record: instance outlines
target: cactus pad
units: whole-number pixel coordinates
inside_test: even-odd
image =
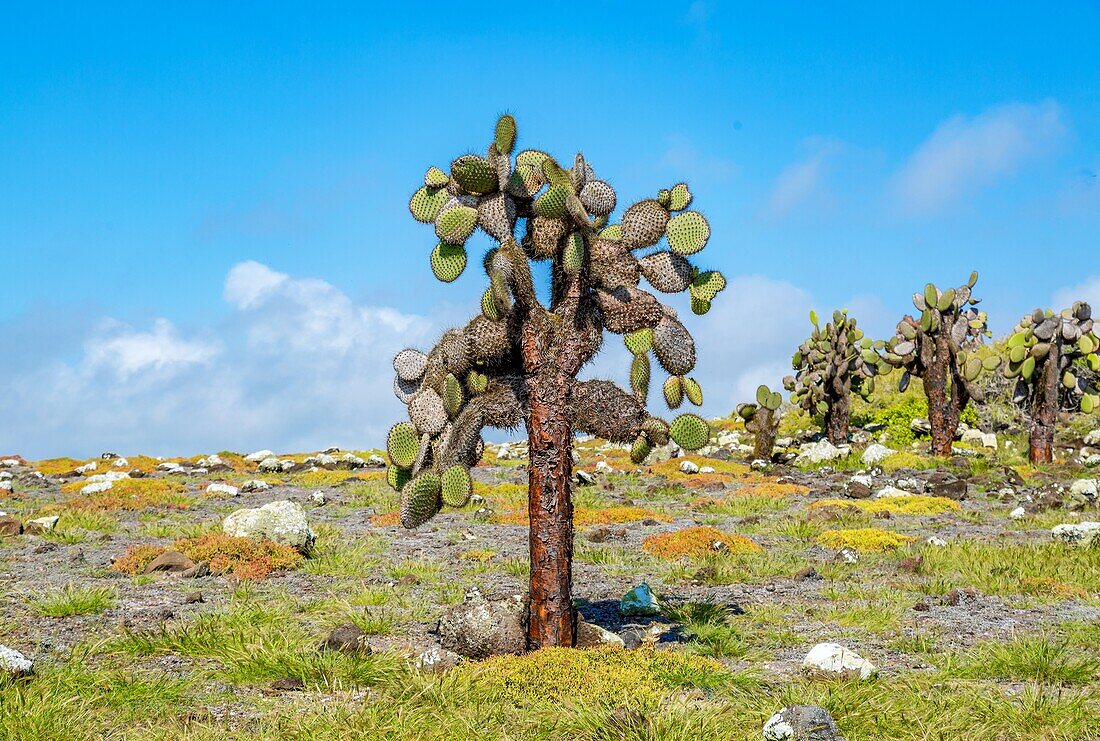
[[[497,171],[488,160],[474,155],[466,155],[455,160],[451,166],[451,178],[463,192],[472,195],[483,195],[496,191],[499,185]]]
[[[387,452],[392,464],[400,468],[410,468],[414,463],[419,452],[419,442],[416,430],[413,425],[407,422],[403,422],[394,425],[390,430],[387,437]]]
[[[451,197],[445,188],[424,186],[417,190],[410,199],[409,209],[413,217],[418,221],[428,223],[434,222],[441,208]]]
[[[440,510],[440,504],[441,482],[439,476],[431,472],[425,472],[411,480],[403,487],[400,505],[400,517],[402,526],[409,529],[417,528],[426,522]]]
[[[669,374],[683,376],[690,372],[695,366],[696,354],[693,340],[683,325],[676,319],[666,316],[657,325],[653,331],[653,349],[656,356],[663,369]]]
[[[442,398],[434,390],[427,388],[420,391],[411,398],[408,408],[410,419],[417,430],[429,435],[434,436],[442,432],[447,422],[447,417]]]
[[[443,242],[454,245],[463,245],[476,228],[478,221],[478,209],[468,206],[456,204],[440,211],[435,221],[437,237]]]
[[[644,200],[630,206],[623,215],[620,225],[623,239],[631,249],[647,247],[657,243],[664,234],[669,221],[669,213],[657,200]]]
[[[705,247],[710,236],[710,228],[705,218],[697,212],[686,212],[673,217],[668,223],[667,228],[669,245],[672,250],[683,255],[688,255],[696,253]]]
[[[461,245],[456,245],[439,242],[433,250],[430,257],[430,264],[433,273],[438,280],[447,283],[452,282],[460,276],[466,267],[467,257],[465,248]]]
[[[448,468],[441,477],[441,492],[443,503],[450,507],[459,508],[464,506],[469,502],[473,489],[473,484],[469,469],[459,464]]]
[[[653,287],[659,291],[666,293],[677,293],[685,290],[692,285],[693,269],[689,261],[681,255],[666,250],[654,253],[639,260],[640,270]]]
[[[670,436],[683,450],[692,451],[699,450],[708,443],[710,435],[710,430],[707,422],[697,415],[691,414],[684,414],[677,417],[670,426]]]
[[[514,148],[517,134],[517,128],[515,118],[509,114],[505,114],[500,117],[497,122],[494,133],[494,142],[497,152],[503,155],[510,155]]]

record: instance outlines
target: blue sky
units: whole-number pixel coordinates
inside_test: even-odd
[[[433,234],[407,216],[406,203],[426,167],[486,147],[496,115],[510,110],[519,122],[520,143],[568,157],[580,148],[626,204],[686,178],[715,233],[702,261],[735,279],[712,315],[695,323],[708,412],[721,414],[759,381],[777,381],[810,307],[850,306],[871,331],[886,333],[924,281],[959,284],[976,268],[993,326],[1003,331],[1032,306],[1081,297],[1100,303],[1100,45],[1100,5],[922,4],[899,10],[872,4],[692,3],[472,6],[458,4],[261,6],[191,3],[171,11],[141,3],[80,10],[63,5],[3,9],[0,36],[0,238],[4,278],[0,298],[1,453],[202,452],[223,448],[356,446],[375,444],[400,410],[389,391],[388,355],[406,341],[428,347],[441,327],[468,319],[483,288],[475,270],[445,287],[427,269]],[[620,357],[613,350],[597,369],[621,378]]]

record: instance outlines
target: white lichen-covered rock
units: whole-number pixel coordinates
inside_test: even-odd
[[[691,460],[683,460],[679,465],[679,472],[686,474],[695,474],[699,473],[699,466]]]
[[[520,594],[501,599],[487,599],[476,587],[466,593],[463,603],[448,610],[439,621],[437,629],[443,648],[465,657],[480,659],[503,654],[519,654],[526,651],[527,641],[524,629],[524,603]]]
[[[416,668],[420,671],[428,673],[440,673],[454,668],[462,658],[458,655],[439,646],[431,646],[419,655],[415,662]]]
[[[818,706],[802,705],[794,705],[783,708],[768,720],[763,729],[763,737],[765,741],[844,741],[834,720],[827,710]]]
[[[1088,547],[1100,542],[1100,522],[1086,521],[1078,523],[1068,523],[1056,525],[1052,530],[1052,538],[1073,546]]]
[[[41,534],[51,532],[56,528],[60,518],[58,515],[50,515],[33,519],[26,522],[24,528],[26,532],[34,534]]]
[[[1092,454],[1083,459],[1083,465],[1090,468],[1100,467],[1100,454]]]
[[[289,470],[295,465],[294,462],[288,459],[284,460],[271,456],[260,462],[259,467],[259,471],[270,472],[280,472]]]
[[[22,465],[21,461],[15,458],[7,458],[0,460],[0,467],[7,468],[13,468]]]
[[[238,490],[243,493],[264,491],[270,489],[272,486],[262,479],[254,479],[243,482]]]
[[[248,462],[258,463],[268,458],[275,456],[274,452],[266,449],[251,453],[245,456],[244,460]]]
[[[873,443],[866,448],[861,456],[861,460],[864,465],[871,466],[877,465],[891,456],[897,453],[897,451],[878,443]]]
[[[1019,506],[1014,509],[1008,515],[1010,519],[1023,519],[1027,514],[1026,508]]]
[[[176,462],[164,462],[157,465],[156,470],[169,473],[181,473],[183,470],[180,464]]]
[[[808,443],[801,446],[799,454],[794,461],[795,465],[814,464],[828,462],[847,455],[850,451],[850,447],[846,445],[842,446],[836,446],[824,439],[814,443]]]
[[[113,488],[113,482],[111,481],[104,480],[90,483],[84,486],[80,490],[81,495],[88,495],[100,493],[107,491]]]
[[[821,643],[814,646],[803,660],[802,665],[803,671],[812,674],[818,674],[851,678],[867,679],[877,673],[876,666],[854,652],[838,644],[830,643]]]
[[[376,454],[371,454],[365,461],[365,465],[368,467],[381,468],[385,468],[387,465],[386,460],[382,457]]]
[[[206,487],[205,492],[212,495],[227,495],[225,496],[235,497],[239,495],[239,491],[238,487],[229,484],[219,483],[211,483]]]
[[[937,536],[930,536],[925,542],[927,545],[935,547],[944,547],[947,545],[947,541]]]
[[[893,486],[888,485],[880,489],[874,494],[874,499],[913,496],[912,492]]]
[[[1100,428],[1088,432],[1084,438],[1084,444],[1088,446],[1100,446]]]
[[[287,500],[281,500],[256,508],[240,509],[229,515],[223,522],[223,532],[232,537],[261,537],[308,552],[317,537],[310,527],[303,509],[298,503]]]
[[[608,474],[613,472],[612,466],[605,461],[601,460],[596,463],[595,467],[596,473],[601,473]]]
[[[699,469],[699,473],[704,474],[711,474],[716,472],[715,468],[711,466],[701,466]]]
[[[16,678],[28,676],[33,674],[33,663],[20,652],[0,644],[0,677],[6,676]]]
[[[1098,495],[1098,483],[1097,479],[1077,479],[1070,487],[1070,494],[1090,500],[1095,500]]]

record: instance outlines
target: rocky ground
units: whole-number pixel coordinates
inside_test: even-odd
[[[949,461],[883,445],[875,426],[855,431],[852,446],[837,449],[804,433],[788,435],[775,462],[751,461],[736,424],[719,419],[713,444],[691,457],[663,448],[639,468],[622,448],[591,439],[577,444],[575,589],[588,650],[483,658],[516,649],[527,572],[524,445],[492,446],[476,473],[476,497],[466,508],[444,512],[415,532],[399,528],[379,451],[199,456],[192,458],[3,459],[0,477],[0,738],[695,738],[763,738],[800,737],[799,719],[820,719],[819,708],[772,715],[790,704],[824,707],[846,738],[1100,738],[1100,538],[1088,523],[1100,521],[1096,482],[1100,437],[1061,441],[1061,463],[1040,469],[1024,465],[1020,438],[967,430]]]

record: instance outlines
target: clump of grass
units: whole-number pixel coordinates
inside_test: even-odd
[[[648,536],[642,541],[642,547],[646,552],[659,558],[672,559],[686,558],[695,559],[718,552],[736,555],[760,552],[763,548],[744,536],[723,532],[713,527],[701,526],[685,528],[680,530]]]
[[[809,492],[809,488],[801,485],[790,483],[779,483],[772,480],[759,483],[750,484],[733,491],[736,496],[754,496],[774,498],[781,498],[794,495],[804,495]]]
[[[820,534],[817,539],[820,544],[836,550],[847,548],[863,553],[876,553],[894,550],[913,542],[917,538],[890,531],[876,528],[862,528],[843,530],[827,530]]]
[[[1079,685],[1089,683],[1096,679],[1100,666],[1100,661],[1087,653],[1070,649],[1064,642],[1058,642],[1046,637],[1022,637],[1011,641],[990,641],[977,644],[966,652],[953,658],[947,671],[953,676],[969,679],[993,679],[1031,681],[1054,685]]]
[[[1085,593],[1094,597],[1100,593],[1100,549],[1068,549],[1057,543],[993,543],[974,540],[950,542],[947,546],[920,549],[924,559],[922,571],[934,581],[961,587],[973,587],[985,594],[1007,595],[1027,594],[1043,600],[1064,599],[1061,595]],[[930,593],[935,584],[925,583],[921,588]]]
[[[596,702],[610,696],[655,702],[677,690],[721,687],[730,674],[718,663],[710,659],[671,652],[642,649],[630,651],[613,648],[582,650],[563,648],[545,648],[525,655],[497,657],[458,671],[469,673],[476,679],[479,689],[499,698],[502,702],[523,707]]]
[[[958,502],[944,497],[917,495],[909,496],[885,497],[877,499],[855,500],[827,499],[816,501],[809,506],[810,511],[825,508],[845,509],[872,514],[884,513],[911,515],[936,515],[944,512],[960,510],[961,506]]]
[[[84,615],[98,614],[113,606],[117,598],[117,593],[113,588],[96,586],[86,587],[79,587],[69,584],[59,590],[32,594],[26,598],[31,611],[40,616],[47,617],[63,618]]]
[[[196,563],[206,561],[212,572],[228,575],[243,580],[260,580],[277,571],[290,570],[301,566],[303,559],[302,554],[291,546],[283,545],[264,539],[231,537],[223,533],[211,532],[192,538],[184,538],[176,541],[170,548],[182,553]],[[169,549],[157,546],[144,545],[129,548],[112,566],[112,570],[131,575],[141,574],[154,559]]]

